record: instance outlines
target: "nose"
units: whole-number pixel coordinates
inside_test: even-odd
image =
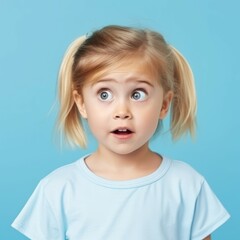
[[[118,119],[124,120],[125,119],[131,119],[132,117],[132,115],[129,108],[124,104],[120,104],[122,105],[117,107],[119,108],[116,108],[114,113],[113,118],[117,120]]]
[[[131,118],[131,114],[126,112],[127,113],[122,112],[118,112],[120,113],[116,113],[114,116],[114,119],[130,119]]]

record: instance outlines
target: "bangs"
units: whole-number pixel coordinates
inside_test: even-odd
[[[129,66],[132,64],[137,64],[145,71],[153,76],[165,90],[171,89],[171,86],[167,86],[170,81],[166,81],[172,73],[173,71],[168,67],[173,64],[169,64],[169,52],[171,52],[162,36],[156,33],[145,30],[140,30],[128,28],[116,27],[112,26],[93,33],[91,37],[87,38],[77,51],[74,57],[74,63],[72,71],[73,75],[73,87],[80,92],[85,84],[92,83],[98,80],[104,75],[113,71],[123,66]]]
[[[96,82],[105,76],[105,75],[115,71],[120,68],[126,66],[131,67],[132,64],[137,65],[143,71],[147,73],[155,79],[158,83],[162,85],[162,80],[166,74],[164,70],[166,64],[164,60],[159,58],[159,56],[154,56],[157,54],[150,54],[145,52],[123,53],[114,55],[104,54],[95,55],[89,56],[79,61],[78,67],[76,72],[79,73],[74,76],[75,88],[76,89],[81,92],[81,90],[85,84],[92,84]]]

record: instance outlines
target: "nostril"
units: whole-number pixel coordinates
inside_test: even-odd
[[[117,114],[113,117],[116,119],[126,119],[131,118],[131,115],[128,113],[121,113],[123,114],[119,113],[121,114]]]

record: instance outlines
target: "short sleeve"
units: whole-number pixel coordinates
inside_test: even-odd
[[[65,239],[61,235],[60,231],[61,227],[57,220],[47,199],[44,192],[43,184],[41,182],[37,187],[24,207],[12,224],[13,229],[14,228],[29,238],[33,240],[41,240],[45,239],[54,240],[60,240]]]
[[[199,240],[203,239],[209,235],[224,223],[230,216],[217,198],[211,189],[206,181],[204,180],[202,184],[201,189],[198,195],[196,203],[194,217],[192,227],[192,240]]]

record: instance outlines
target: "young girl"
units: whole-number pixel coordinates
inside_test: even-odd
[[[83,157],[73,163],[56,170],[42,180],[19,215],[11,225],[32,240],[188,240],[210,239],[210,234],[228,219],[229,215],[216,197],[203,177],[188,165],[180,161],[172,160],[149,149],[149,141],[155,133],[170,109],[171,113],[171,130],[173,138],[176,139],[188,132],[194,135],[196,102],[193,77],[190,67],[182,55],[173,47],[169,45],[159,33],[148,30],[117,26],[107,26],[86,37],[80,37],[69,47],[61,65],[59,77],[59,89],[60,109],[58,125],[69,143],[85,147],[86,142],[82,120],[86,120],[99,145],[96,152]]]

